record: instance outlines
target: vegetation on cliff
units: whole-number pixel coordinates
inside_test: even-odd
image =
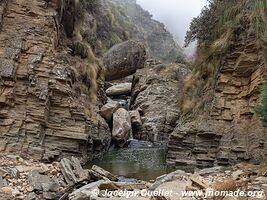
[[[205,105],[212,100],[212,94],[206,95],[206,98],[202,98],[203,94],[212,93],[216,83],[216,78],[225,57],[231,53],[236,45],[248,39],[254,40],[257,44],[259,50],[266,46],[267,36],[267,18],[267,0],[234,0],[230,1],[210,0],[209,5],[204,8],[199,16],[191,21],[190,29],[187,33],[185,40],[185,46],[188,46],[191,42],[196,41],[198,42],[197,55],[192,67],[193,69],[193,74],[186,84],[185,92],[185,96],[182,104],[184,113],[199,110],[199,108],[204,108]],[[202,97],[201,101],[197,98]]]
[[[103,1],[97,0],[87,1],[83,0],[75,1],[74,6],[66,1],[63,6],[61,15],[65,33],[71,41],[68,45],[72,51],[73,55],[85,60],[85,64],[78,69],[75,69],[77,78],[81,83],[82,87],[78,87],[79,91],[88,95],[90,102],[95,102],[97,98],[98,86],[100,81],[103,76],[103,69],[101,59],[104,53],[108,51],[114,45],[130,39],[138,40],[146,45],[148,53],[155,58],[167,62],[186,62],[181,48],[177,45],[172,36],[165,28],[163,24],[152,19],[150,14],[144,10],[133,0],[122,1],[120,0],[107,0]]]
[[[267,84],[265,84],[262,90],[261,99],[261,104],[257,107],[256,107],[255,111],[256,109],[256,112],[258,115],[262,120],[265,124],[266,126],[267,124]]]

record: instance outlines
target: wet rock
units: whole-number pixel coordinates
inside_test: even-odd
[[[114,80],[122,78],[131,75],[135,73],[137,69],[143,68],[146,58],[146,51],[144,46],[137,42],[131,41],[127,41],[122,43],[121,43],[113,47],[105,54],[103,59],[104,65],[106,69],[106,80]]]
[[[115,141],[117,146],[122,147],[125,145],[130,136],[132,130],[131,123],[131,118],[129,112],[122,108],[120,108],[114,113],[113,118],[113,124],[112,137],[114,141]]]
[[[118,102],[114,101],[109,101],[108,103],[101,107],[100,114],[106,121],[110,122],[112,119],[113,114],[120,108],[120,104]]]
[[[183,91],[184,81],[189,73],[190,75],[190,70],[186,66],[182,65],[176,65],[152,64],[147,66],[143,69],[138,70],[135,75],[133,80],[131,104],[131,110],[139,110],[142,118],[142,125],[140,130],[133,132],[135,139],[143,140],[156,141],[168,141],[169,136],[174,129],[176,125],[177,120],[179,119],[180,113],[179,106],[178,108],[177,103],[181,99],[181,95]],[[171,75],[175,73],[175,76]]]
[[[92,171],[96,173],[95,175],[97,174],[101,176],[99,177],[104,177],[112,181],[117,181],[118,179],[117,177],[109,172],[98,166],[94,165],[92,168]]]
[[[137,131],[141,128],[142,124],[142,123],[139,111],[137,110],[133,110],[135,111],[131,111],[129,112],[131,117],[131,121],[133,132]]]
[[[129,95],[131,93],[132,83],[123,83],[115,85],[114,85],[109,88],[106,90],[106,94],[109,96],[127,95]]]
[[[84,179],[87,179],[88,177],[88,173],[85,169],[84,171],[80,163],[80,162],[77,158],[73,157],[71,159],[63,158],[60,162],[61,171],[64,176],[65,179],[68,184],[72,184],[72,185]]]

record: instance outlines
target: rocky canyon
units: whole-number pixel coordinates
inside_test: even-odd
[[[129,199],[144,200],[206,199],[206,198],[181,195],[182,191],[206,191],[211,188],[220,191],[231,191],[238,190],[263,192],[261,198],[265,199],[267,180],[266,163],[267,157],[266,134],[266,92],[264,88],[267,75],[266,27],[267,17],[265,0],[242,0],[240,4],[236,1],[226,3],[213,0],[202,11],[199,17],[193,19],[185,40],[186,45],[197,40],[198,44],[194,60],[188,60],[182,50],[164,24],[153,19],[152,15],[133,0],[0,0],[0,199],[68,199],[72,200],[95,199],[125,199],[125,197],[106,197],[104,191],[135,191],[136,195]],[[163,190],[175,191],[175,195],[155,194]],[[150,191],[154,195],[142,195],[142,191]],[[230,200],[224,195],[217,199]],[[205,31],[209,27],[210,32]]]

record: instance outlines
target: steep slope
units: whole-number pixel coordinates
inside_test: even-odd
[[[174,62],[185,62],[183,51],[179,46],[174,40],[172,35],[166,30],[165,25],[153,19],[151,14],[136,3],[136,0],[103,0],[103,5],[109,9],[113,19],[116,28],[113,33],[112,40],[123,40],[120,35],[114,34],[119,29],[124,30],[124,35],[128,36],[129,38],[136,39],[140,41],[147,46],[147,49],[150,56],[163,62],[169,63]]]

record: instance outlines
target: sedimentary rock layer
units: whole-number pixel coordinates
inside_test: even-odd
[[[0,72],[1,78],[0,83],[1,87],[0,91],[0,151],[13,152],[29,156],[35,159],[53,160],[64,156],[75,155],[88,159],[108,148],[111,135],[108,127],[103,119],[95,115],[95,119],[87,117],[90,107],[85,94],[77,94],[74,88],[78,88],[75,73],[78,67],[84,65],[83,60],[75,57],[71,57],[63,47],[59,44],[60,27],[60,22],[68,19],[61,18],[56,10],[60,10],[58,6],[58,1],[53,1],[48,4],[46,0],[11,0],[11,1],[0,1],[0,23],[2,28],[0,34]]]
[[[219,69],[216,79],[216,84],[212,95],[214,95],[214,99],[211,105],[210,112],[206,112],[207,115],[195,116],[194,120],[186,120],[180,123],[172,134],[169,142],[168,163],[179,164],[183,163],[212,166],[216,164],[226,165],[244,161],[248,161],[258,163],[266,160],[266,136],[267,130],[262,124],[255,114],[254,108],[259,102],[260,89],[265,80],[267,73],[267,63],[264,57],[264,50],[258,48],[253,38],[245,40],[242,40],[238,43],[236,43],[231,53],[229,53]]]

